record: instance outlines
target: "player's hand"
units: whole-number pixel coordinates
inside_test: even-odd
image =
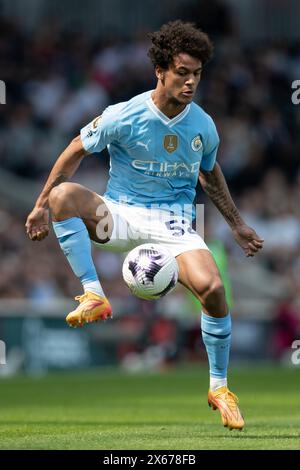
[[[49,210],[44,208],[39,208],[35,207],[29,215],[25,225],[27,234],[32,241],[40,241],[44,239],[48,235],[49,231]]]
[[[253,257],[257,252],[263,248],[263,244],[264,240],[259,237],[255,231],[246,224],[242,224],[232,229],[234,237],[236,241],[241,247],[247,257]]]

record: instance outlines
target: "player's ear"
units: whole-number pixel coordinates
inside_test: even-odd
[[[158,80],[164,81],[164,71],[161,67],[157,66],[155,69],[156,76]]]

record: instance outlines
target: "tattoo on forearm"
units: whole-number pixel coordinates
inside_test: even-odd
[[[60,174],[52,181],[51,181],[50,185],[51,189],[60,184],[67,181],[68,179],[68,175],[64,174]]]
[[[233,201],[228,188],[227,184],[220,168],[221,167],[216,167],[214,171],[210,172],[211,173],[200,174],[200,182],[205,192],[209,197],[231,227],[235,226],[243,222],[242,218],[238,210]]]

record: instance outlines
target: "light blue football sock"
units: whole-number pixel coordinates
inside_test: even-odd
[[[87,229],[81,218],[76,217],[72,217],[59,222],[53,222],[53,227],[61,248],[65,255],[74,273],[80,280],[85,291],[90,291],[103,296],[104,295],[93,261],[91,253],[91,243]]]
[[[206,349],[208,357],[210,370],[210,378],[226,379],[227,375],[227,371],[229,360],[231,337],[231,318],[230,314],[222,318],[212,317],[202,312],[201,322],[202,336]]]

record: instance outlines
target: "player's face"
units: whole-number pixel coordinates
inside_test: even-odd
[[[173,62],[169,69],[163,72],[162,77],[162,82],[164,86],[167,97],[178,102],[178,104],[187,104],[192,101],[201,77],[202,65],[201,60],[193,57],[185,53],[181,53],[174,57]]]

